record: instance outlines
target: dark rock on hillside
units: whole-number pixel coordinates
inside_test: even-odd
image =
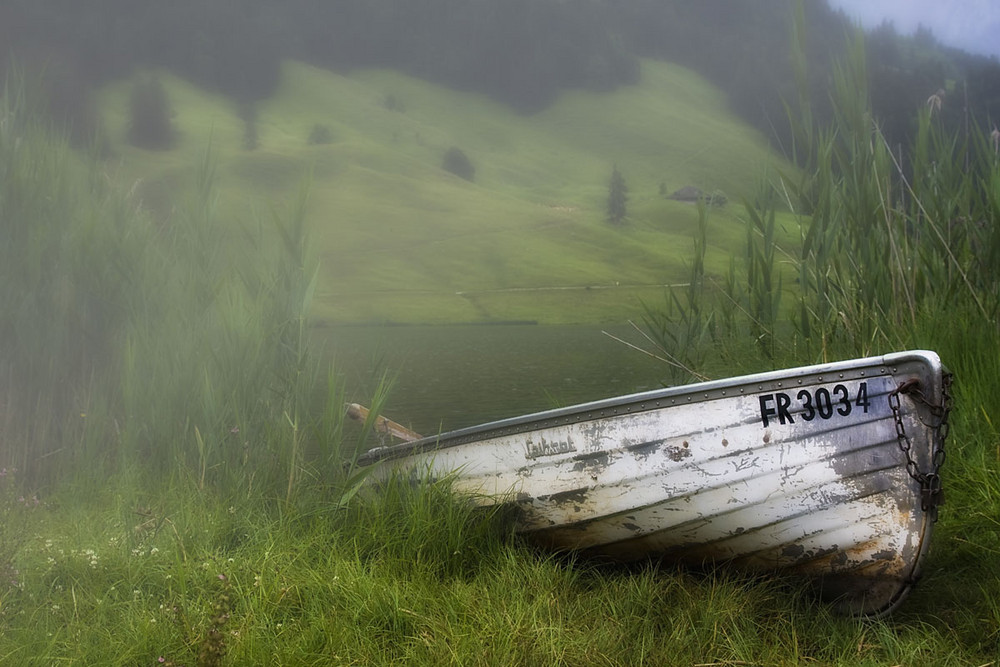
[[[677,190],[668,197],[671,199],[687,202],[696,202],[705,197],[705,193],[701,189],[689,185]]]

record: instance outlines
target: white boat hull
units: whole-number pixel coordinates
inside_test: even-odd
[[[927,403],[943,405],[944,371],[935,353],[911,352],[654,391],[506,420],[368,452],[366,462],[384,461],[380,470],[429,469],[432,476],[454,474],[455,488],[484,502],[512,501],[522,508],[519,531],[540,545],[623,561],[662,557],[696,564],[725,561],[755,570],[787,570],[811,577],[824,596],[851,613],[880,613],[895,607],[916,580],[929,543],[934,511],[922,509],[921,484],[910,476],[888,396],[905,380],[917,379],[924,401],[900,393],[899,417],[911,444],[911,455],[919,470],[928,470],[940,441],[939,420]]]

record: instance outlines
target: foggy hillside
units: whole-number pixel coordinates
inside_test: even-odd
[[[128,0],[87,0],[69,3],[10,0],[0,7],[0,61],[11,58],[45,70],[50,81],[53,114],[83,134],[100,124],[88,100],[92,87],[129,74],[135,67],[160,66],[245,104],[269,97],[279,85],[281,60],[290,58],[341,71],[359,67],[388,67],[457,89],[482,92],[520,111],[536,112],[551,103],[562,90],[573,89],[605,91],[637,81],[640,57],[651,57],[692,67],[727,92],[732,109],[780,143],[787,143],[784,102],[795,98],[795,77],[789,59],[794,2],[749,3],[720,0],[693,2],[578,0],[427,0],[420,3],[396,0],[228,0],[206,4],[198,0],[153,3]],[[952,123],[966,123],[965,107],[981,125],[1000,115],[1000,63],[942,48],[927,33],[903,38],[886,26],[869,35],[873,103],[892,141],[910,134],[909,114],[937,90],[961,93],[965,103],[945,106],[944,114]],[[805,18],[810,87],[815,108],[827,108],[832,59],[842,52],[852,24],[821,0],[805,0]]]
[[[307,184],[310,247],[320,260],[314,315],[323,322],[589,321],[627,318],[642,309],[637,300],[660,301],[664,284],[685,280],[698,207],[670,195],[690,185],[714,196],[714,233],[707,262],[714,273],[723,273],[743,238],[740,202],[755,191],[763,168],[789,168],[769,147],[764,137],[728,110],[722,92],[684,67],[643,59],[641,83],[606,92],[573,91],[537,113],[523,114],[482,95],[456,91],[393,71],[368,69],[342,74],[293,61],[283,65],[281,84],[270,98],[254,103],[252,121],[225,98],[162,72],[154,79],[123,80],[103,87],[98,100],[116,169],[153,216],[165,221],[196,192],[193,177],[203,169],[207,146],[215,168],[216,217],[238,243],[248,222],[297,198],[296,191]],[[150,86],[170,102],[163,135],[133,137],[136,93]],[[617,166],[628,188],[625,218],[611,225],[606,218],[609,178]],[[165,139],[166,145],[150,145],[148,139]]]

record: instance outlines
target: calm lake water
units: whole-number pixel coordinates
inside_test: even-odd
[[[422,433],[436,433],[521,414],[660,387],[665,374],[661,363],[601,333],[605,330],[638,345],[642,337],[628,326],[599,326],[483,325],[459,326],[335,327],[316,331],[316,341],[332,354],[337,372],[344,378],[350,399],[367,404],[378,376],[386,369],[395,380],[384,414]]]

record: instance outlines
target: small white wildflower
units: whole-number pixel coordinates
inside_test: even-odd
[[[54,612],[58,611],[60,610],[60,606],[58,604],[54,604],[51,606],[51,610]]]
[[[156,547],[152,547],[150,550],[150,556],[159,552],[159,549]]]

